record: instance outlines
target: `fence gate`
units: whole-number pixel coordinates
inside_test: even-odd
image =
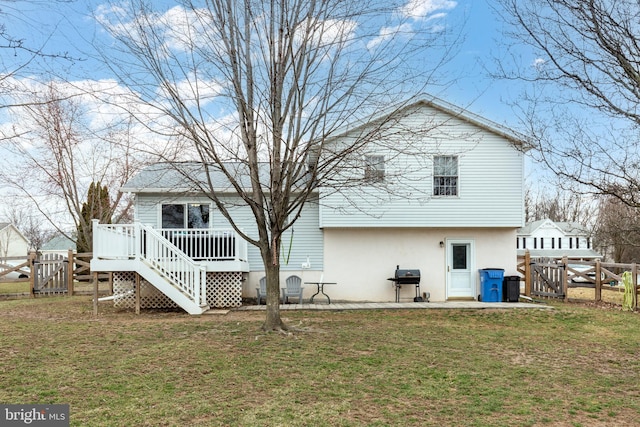
[[[540,259],[534,260],[532,259],[530,265],[530,272],[531,294],[537,296],[555,298],[564,298],[566,294],[566,269],[564,264],[552,259]]]
[[[33,261],[34,271],[34,286],[33,290],[34,294],[60,294],[68,292],[68,262],[67,258],[59,254],[45,254]]]

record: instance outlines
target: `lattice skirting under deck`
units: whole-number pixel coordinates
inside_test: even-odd
[[[238,307],[242,305],[242,272],[208,272],[206,280],[207,292],[207,303],[213,308],[225,308]],[[119,308],[135,308],[135,272],[114,272],[113,279],[114,307]],[[140,282],[140,302],[141,308],[150,309],[163,309],[178,308],[177,304],[151,284],[141,277]]]

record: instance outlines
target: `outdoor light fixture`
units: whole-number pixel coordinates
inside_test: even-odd
[[[439,245],[442,249],[444,246],[444,241],[440,241],[439,244]]]

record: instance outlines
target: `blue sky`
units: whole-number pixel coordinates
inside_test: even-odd
[[[464,107],[491,120],[517,128],[517,121],[508,105],[504,101],[515,98],[520,90],[517,84],[503,81],[496,81],[489,78],[483,66],[492,67],[493,56],[499,55],[501,47],[495,42],[501,38],[500,30],[501,24],[492,11],[488,0],[418,0],[429,6],[441,4],[440,12],[448,14],[444,21],[452,31],[459,31],[461,24],[465,39],[455,60],[448,65],[450,73],[458,73],[461,77],[445,88],[432,90],[435,95],[455,104]],[[85,59],[72,65],[58,62],[55,66],[56,72],[62,75],[68,75],[70,79],[101,79],[110,77],[109,71],[97,63],[86,59],[91,53],[91,41],[101,36],[101,31],[89,16],[100,4],[100,0],[86,0],[67,3],[56,3],[43,1],[17,2],[9,7],[2,5],[3,10],[11,15],[6,22],[11,33],[24,38],[32,46],[42,46],[47,53],[68,52],[71,56]],[[11,60],[4,51],[4,61]],[[22,13],[12,11],[21,9]]]
[[[493,65],[494,57],[500,56],[502,47],[495,41],[501,39],[501,24],[490,7],[490,0],[406,0],[407,4],[415,4],[417,13],[421,10],[430,10],[436,22],[443,24],[453,35],[462,32],[465,41],[457,46],[458,53],[442,72],[453,79],[450,84],[430,90],[431,94],[496,122],[518,130],[518,119],[507,102],[516,98],[523,88],[518,83],[492,80],[487,74],[487,69]],[[45,58],[30,64],[29,72],[22,70],[20,77],[25,80],[42,81],[44,77],[36,73],[42,65],[60,79],[85,89],[93,87],[95,81],[110,79],[114,77],[104,64],[91,58],[95,55],[91,44],[96,40],[105,41],[104,33],[91,16],[102,5],[102,0],[85,0],[54,2],[43,0],[33,0],[25,2],[8,3],[0,1],[0,6],[5,14],[5,25],[12,36],[23,38],[28,46],[42,49],[46,53],[66,53],[78,61],[62,61]],[[18,51],[0,48],[0,67],[6,70],[15,68],[15,64],[24,63],[26,56]],[[109,127],[108,118],[117,115],[107,103],[96,107],[92,121],[101,122],[103,129]],[[0,132],[13,129],[14,123],[8,120],[7,110],[0,109]],[[535,58],[523,54],[523,62],[532,64]],[[116,87],[119,96],[125,91],[125,87]],[[101,83],[102,87],[106,84],[114,86],[112,82]],[[17,126],[29,126],[19,121]],[[525,170],[536,170],[526,165]],[[406,94],[407,98],[415,94]]]

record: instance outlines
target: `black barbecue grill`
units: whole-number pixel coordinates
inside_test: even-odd
[[[397,266],[394,277],[387,279],[393,282],[393,285],[395,289],[396,302],[399,302],[400,296],[400,291],[403,285],[415,285],[415,295],[414,302],[421,302],[424,300],[420,295],[420,285],[421,275],[419,269],[401,269]]]

